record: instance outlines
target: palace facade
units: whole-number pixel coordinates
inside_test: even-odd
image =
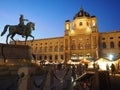
[[[34,42],[28,41],[27,40],[27,45],[28,45],[33,49],[33,53],[34,57],[38,60],[39,60],[58,61],[60,60],[63,61],[73,60],[75,61],[84,59],[84,58],[92,60],[95,60],[101,57],[106,58],[112,60],[114,60],[120,57],[120,31],[106,32],[102,32],[101,34],[98,30],[97,20],[96,16],[92,16],[82,8],[80,8],[80,11],[74,15],[76,16],[73,17],[73,21],[67,20],[65,21],[65,25],[64,36],[62,37],[58,37],[39,39],[32,41]],[[23,41],[17,41],[17,44],[25,45]]]

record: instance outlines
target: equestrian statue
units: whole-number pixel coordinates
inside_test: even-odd
[[[8,40],[9,36],[14,42],[16,46],[16,41],[12,38],[17,34],[18,34],[22,36],[24,39],[25,37],[25,45],[28,37],[32,37],[33,38],[32,42],[34,40],[34,36],[31,35],[33,29],[34,31],[35,29],[35,24],[33,22],[29,22],[25,25],[24,26],[24,21],[30,21],[26,19],[24,19],[24,17],[25,16],[21,15],[20,14],[19,23],[18,25],[5,25],[3,32],[1,34],[2,37],[7,31],[8,29],[9,31],[9,32],[6,39],[6,44],[8,44]]]

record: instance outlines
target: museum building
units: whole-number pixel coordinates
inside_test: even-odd
[[[111,32],[99,32],[98,29],[97,20],[96,16],[92,16],[82,8],[80,8],[80,11],[74,15],[76,16],[73,17],[73,21],[67,20],[65,21],[65,25],[64,36],[60,37],[47,38],[41,39],[37,39],[32,42],[30,41],[32,40],[27,41],[27,45],[28,45],[32,48],[33,52],[32,52],[35,58],[35,59],[39,60],[58,61],[66,61],[71,60],[76,61],[84,59],[95,60],[101,57],[104,58],[111,60],[114,60],[119,58],[120,56],[120,30],[115,30]],[[24,41],[17,41],[17,44],[24,45]],[[13,43],[12,41],[11,44]]]

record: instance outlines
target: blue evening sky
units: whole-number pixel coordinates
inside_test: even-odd
[[[3,30],[4,26],[8,24],[11,25],[17,25],[19,22],[19,18],[20,14],[24,14],[24,18],[28,19],[36,24],[35,31],[33,31],[32,35],[35,36],[35,39],[47,38],[63,36],[64,34],[64,27],[65,20],[69,20],[72,21],[75,14],[79,11],[81,6],[83,7],[85,11],[86,11],[91,14],[89,15],[94,15],[97,17],[97,21],[99,29],[99,32],[105,32],[113,30],[120,30],[120,0],[0,0],[0,34]],[[7,32],[4,36],[0,37],[0,43],[5,43],[6,35],[8,34],[8,30]],[[15,39],[18,40],[23,40],[23,38],[21,36],[17,35],[13,38]],[[29,39],[31,39],[30,37]]]

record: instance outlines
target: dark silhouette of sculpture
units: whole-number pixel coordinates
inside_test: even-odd
[[[14,42],[16,46],[16,42],[13,38],[16,34],[23,35],[23,31],[24,32],[25,40],[25,45],[28,37],[28,36],[32,37],[34,41],[34,36],[31,35],[32,30],[36,29],[35,28],[35,24],[32,22],[28,22],[26,25],[25,24],[23,29],[21,26],[17,25],[5,25],[3,32],[1,34],[2,37],[6,32],[9,28],[9,34],[7,35],[6,42],[8,45],[8,40],[9,36]]]
[[[24,16],[22,15],[20,15],[19,22],[18,26],[19,24],[19,28],[20,26],[23,30],[22,36],[23,38],[25,34],[25,30],[24,27],[25,29],[24,21],[30,21],[28,19],[24,19]]]

